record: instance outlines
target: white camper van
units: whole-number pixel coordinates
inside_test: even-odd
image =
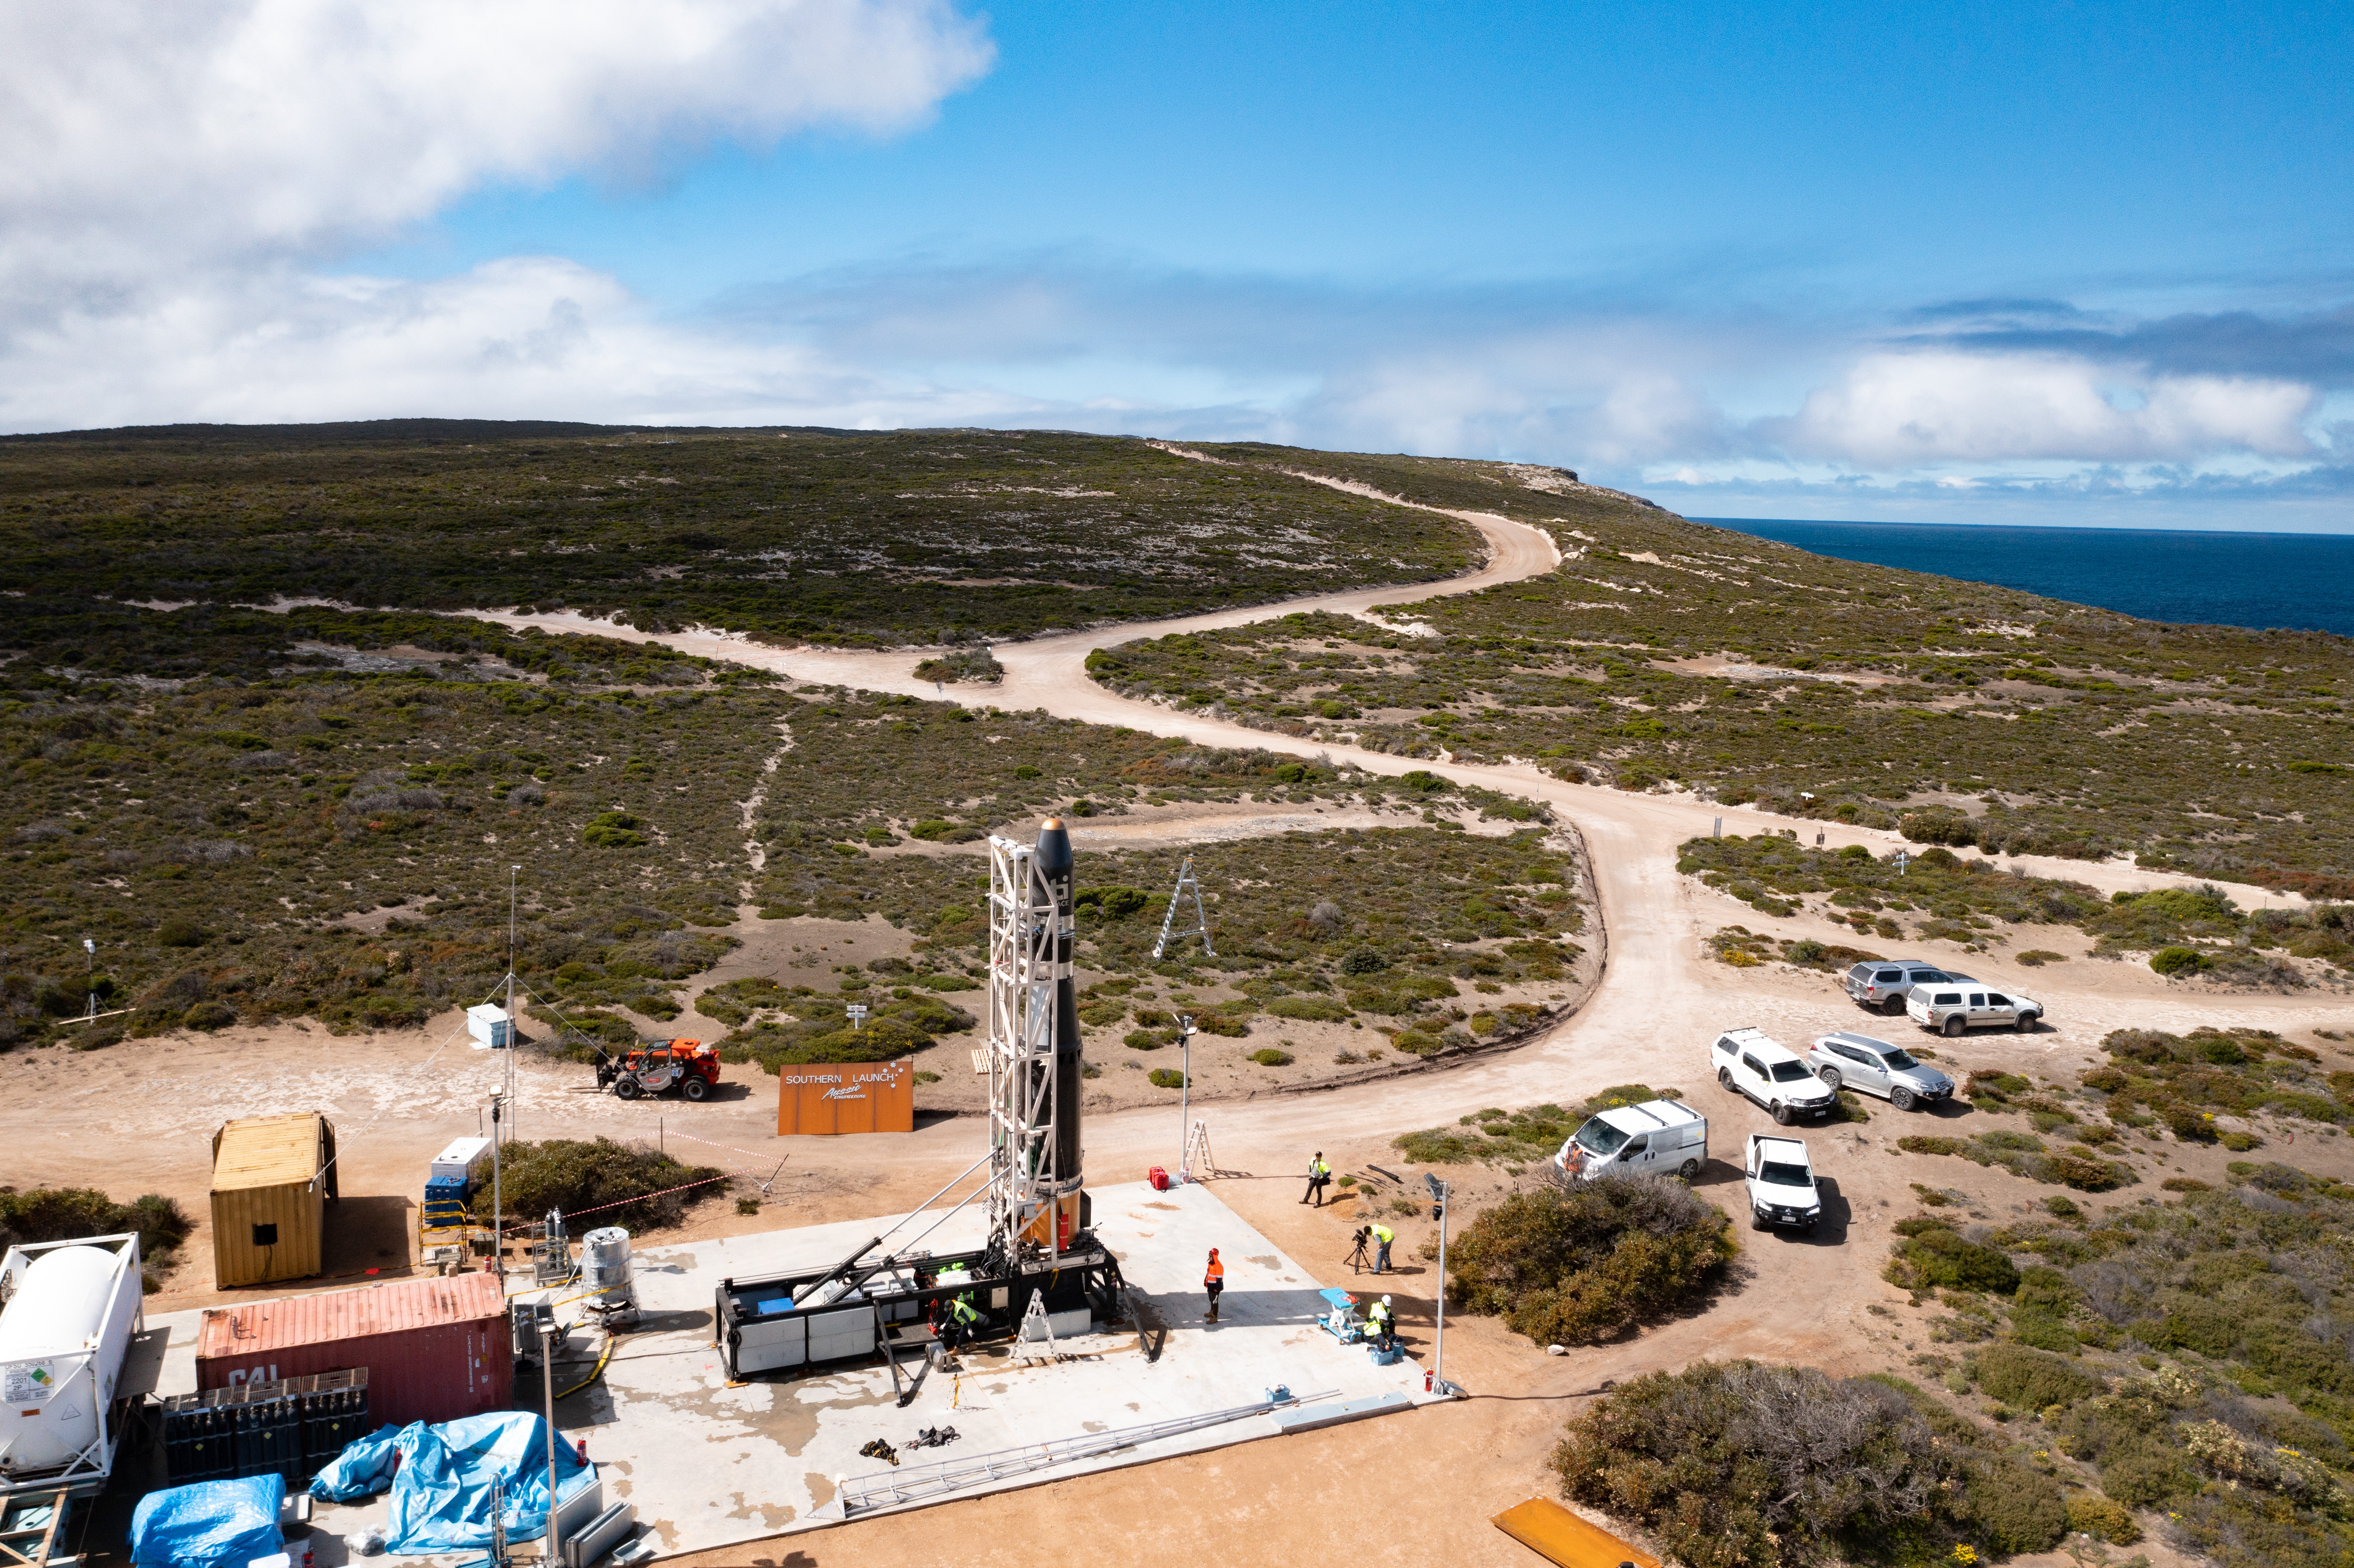
[[[1678,1101],[1656,1100],[1635,1106],[1605,1109],[1587,1120],[1563,1146],[1553,1161],[1559,1171],[1580,1180],[1591,1180],[1606,1173],[1676,1174],[1689,1181],[1698,1175],[1707,1158],[1707,1123],[1705,1118]]]

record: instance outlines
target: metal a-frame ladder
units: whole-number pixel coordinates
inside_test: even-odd
[[[1151,952],[1156,962],[1162,959],[1172,939],[1180,941],[1193,936],[1201,937],[1204,957],[1215,958],[1199,885],[1193,872],[1191,856],[1185,856],[1182,861],[1160,936]],[[1190,892],[1194,911],[1193,924],[1182,931],[1174,928],[1181,904]]]
[[[1012,1354],[1016,1361],[1037,1356],[1051,1365],[1060,1359],[1051,1325],[1043,1305],[1044,1293],[1034,1289],[1030,1296],[1024,1314],[1016,1332]]]

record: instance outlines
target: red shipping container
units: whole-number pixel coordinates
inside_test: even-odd
[[[376,1423],[439,1422],[507,1408],[512,1401],[513,1357],[506,1306],[498,1278],[486,1273],[404,1281],[205,1311],[196,1349],[199,1391],[362,1367],[368,1369],[371,1420]]]

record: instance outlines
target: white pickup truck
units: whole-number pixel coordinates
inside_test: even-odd
[[[1680,1175],[1688,1181],[1697,1176],[1707,1159],[1707,1123],[1704,1117],[1678,1101],[1663,1099],[1603,1110],[1588,1119],[1564,1144],[1553,1162],[1565,1177],[1589,1181],[1606,1173]]]
[[[1821,1204],[1807,1147],[1800,1139],[1751,1133],[1746,1139],[1744,1172],[1755,1229],[1783,1224],[1811,1232],[1820,1217]]]

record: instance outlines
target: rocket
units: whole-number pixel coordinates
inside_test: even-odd
[[[1043,824],[1034,848],[1034,863],[1049,891],[1055,925],[1053,949],[1054,1086],[1053,1096],[1055,1142],[1052,1163],[1059,1208],[1067,1198],[1076,1216],[1076,1199],[1082,1187],[1080,1122],[1082,1036],[1076,1014],[1073,959],[1076,933],[1074,857],[1069,836],[1060,819],[1050,817]]]

